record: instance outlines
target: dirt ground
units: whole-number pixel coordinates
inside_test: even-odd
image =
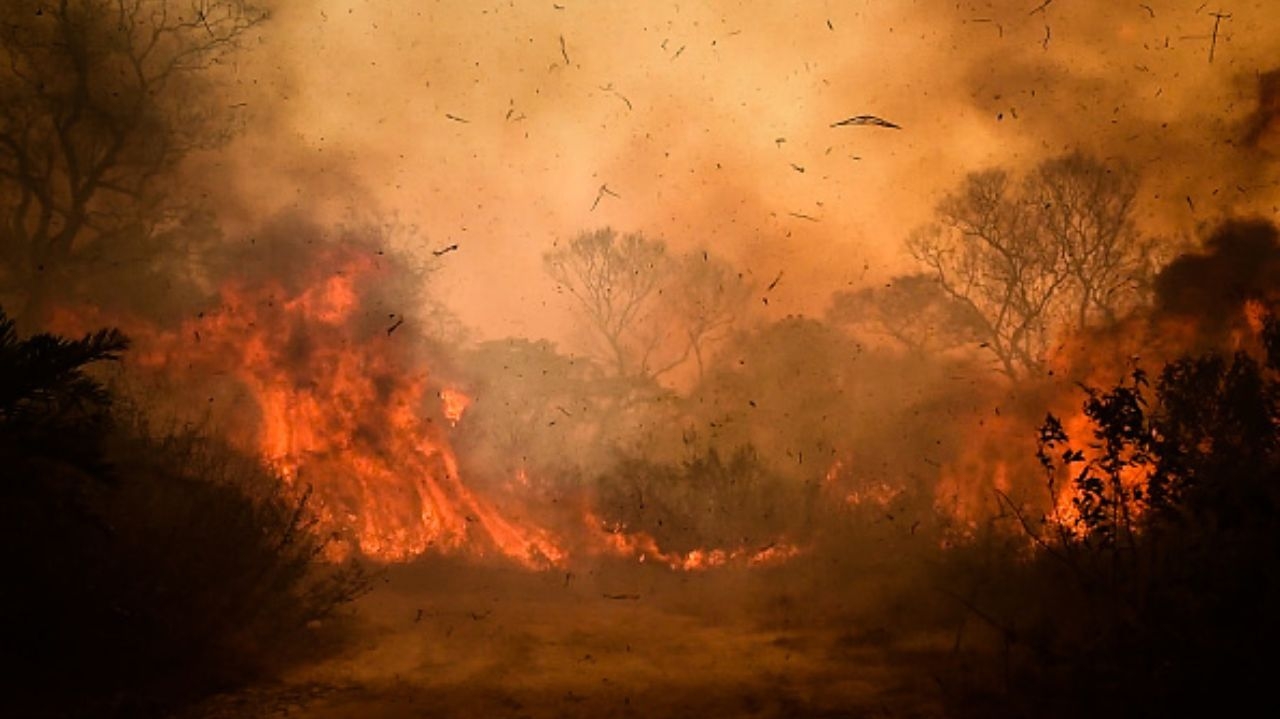
[[[937,637],[907,635],[870,622],[858,627],[834,619],[818,620],[811,602],[787,591],[785,576],[741,570],[680,574],[657,568],[609,568],[536,574],[511,570],[466,568],[441,564],[394,568],[378,579],[375,589],[359,602],[356,640],[335,656],[290,673],[281,683],[215,699],[190,714],[197,719],[292,717],[306,719],[443,717],[534,719],[557,717],[940,717],[937,684],[921,669],[939,644]]]

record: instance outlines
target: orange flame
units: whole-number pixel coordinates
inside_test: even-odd
[[[619,524],[610,524],[588,511],[585,517],[586,525],[597,534],[603,553],[624,558],[635,558],[638,563],[657,563],[679,571],[701,571],[733,564],[755,567],[781,564],[801,554],[802,550],[792,543],[775,542],[763,547],[697,548],[684,553],[662,550],[655,538],[644,532],[629,532]]]
[[[439,386],[413,352],[411,332],[391,333],[380,320],[387,315],[367,309],[367,293],[385,279],[373,254],[351,249],[333,249],[315,265],[339,268],[309,282],[295,277],[252,284],[231,282],[220,288],[217,306],[169,331],[143,321],[61,310],[54,329],[73,333],[104,325],[121,326],[136,343],[126,360],[185,391],[228,380],[247,397],[257,421],[243,422],[244,411],[232,412],[228,440],[263,459],[297,495],[310,489],[319,506],[317,531],[334,538],[326,555],[336,560],[355,552],[382,561],[403,561],[431,552],[502,556],[532,570],[564,566],[570,559],[559,538],[543,527],[499,506],[465,483],[447,433],[463,419],[473,399],[455,387]],[[704,548],[684,552],[664,551],[652,536],[606,525],[589,514],[584,553],[635,558],[681,571],[698,571],[731,565],[762,566],[785,562],[801,553],[799,547],[779,541],[763,547]],[[502,488],[514,500],[501,505],[521,507],[537,488],[522,466]]]
[[[1033,520],[1042,516],[1070,533],[1082,532],[1076,501],[1082,494],[1072,480],[1084,466],[1101,458],[1103,450],[1091,441],[1094,426],[1083,410],[1083,397],[1074,381],[1033,387],[1024,393],[1036,398],[1030,406],[995,418],[983,417],[964,450],[942,469],[934,506],[957,521],[962,536],[973,531],[981,520],[1006,512],[1003,502],[1019,502],[1017,509]],[[1204,328],[1204,319],[1176,316],[1131,318],[1111,328],[1074,339],[1074,346],[1050,359],[1051,375],[1075,380],[1085,386],[1108,388],[1130,373],[1136,364],[1154,373],[1166,362],[1183,355],[1215,350],[1261,352],[1261,334],[1272,311],[1268,302],[1249,298],[1241,303],[1238,315],[1226,318],[1229,329],[1225,336]],[[1036,429],[1047,409],[1057,416],[1081,460],[1057,471],[1053,494],[1049,493],[1043,468],[1034,460]],[[1118,478],[1125,511],[1135,520],[1146,510],[1142,501],[1135,500],[1134,490],[1145,485],[1153,467],[1139,463],[1122,468]]]
[[[506,517],[464,483],[443,426],[432,417],[438,410],[451,425],[460,421],[470,400],[457,389],[433,390],[428,372],[412,369],[421,363],[408,356],[401,336],[366,326],[360,291],[376,279],[377,265],[369,256],[341,250],[331,264],[342,269],[295,292],[274,281],[250,287],[231,284],[221,289],[219,307],[168,333],[140,323],[125,327],[137,344],[131,360],[161,374],[229,375],[249,392],[260,418],[254,427],[241,427],[237,438],[243,449],[257,454],[297,491],[309,485],[320,504],[320,529],[369,557],[390,561],[406,560],[432,550],[447,552],[465,550],[481,556],[493,551],[532,569],[561,564],[566,554],[547,530]]]
[[[459,390],[452,388],[445,388],[440,391],[440,397],[442,404],[442,412],[450,422],[451,426],[456,426],[472,402],[471,398]]]

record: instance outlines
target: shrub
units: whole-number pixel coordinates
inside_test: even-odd
[[[1163,715],[1215,711],[1250,700],[1276,709],[1277,702],[1269,687],[1273,653],[1280,638],[1280,358],[1280,329],[1272,322],[1265,331],[1266,358],[1260,361],[1246,352],[1188,357],[1167,364],[1153,383],[1141,369],[1108,390],[1089,388],[1083,410],[1091,426],[1088,438],[1070,437],[1057,417],[1049,416],[1040,431],[1040,453],[1051,491],[1070,497],[1070,510],[1036,523],[1016,514],[1036,548],[1029,557],[1010,546],[986,555],[991,562],[968,599],[971,610],[997,629],[1005,644],[995,693],[1005,714]]]
[[[0,655],[11,668],[3,701],[21,716],[72,714],[139,716],[160,712],[210,692],[262,676],[289,663],[317,623],[362,592],[367,580],[358,565],[331,565],[317,559],[324,542],[312,534],[308,492],[296,497],[263,465],[192,429],[153,432],[138,409],[120,405],[83,370],[88,362],[114,358],[128,343],[117,333],[106,331],[73,342],[45,334],[19,341],[0,312],[0,463],[6,477],[0,487],[0,558],[10,575],[0,588]]]

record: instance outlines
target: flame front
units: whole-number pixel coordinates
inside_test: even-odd
[[[464,482],[441,419],[455,425],[471,400],[457,389],[433,387],[431,377],[405,347],[403,337],[384,330],[362,307],[362,291],[378,278],[378,264],[366,254],[343,250],[331,265],[342,269],[293,291],[277,280],[257,285],[228,285],[220,289],[218,308],[188,321],[175,332],[123,322],[138,346],[133,360],[161,375],[230,376],[248,395],[258,414],[258,423],[231,429],[231,439],[262,458],[299,494],[309,487],[318,503],[319,530],[334,538],[338,555],[354,550],[381,561],[405,560],[432,551],[503,555],[531,569],[560,564],[566,556],[550,532],[505,516]]]
[[[381,561],[405,561],[431,552],[504,557],[528,569],[558,568],[571,562],[566,546],[579,547],[584,556],[612,556],[689,572],[725,566],[764,566],[786,562],[803,551],[782,538],[762,546],[704,547],[680,551],[664,550],[650,534],[609,525],[588,511],[585,524],[570,522],[562,537],[522,515],[546,516],[530,505],[536,488],[522,467],[506,482],[485,484],[488,492],[503,492],[501,499],[478,491],[466,483],[448,437],[474,402],[463,390],[439,381],[426,370],[431,361],[402,317],[372,310],[387,279],[375,252],[332,248],[321,253],[312,266],[339,269],[307,276],[229,282],[218,289],[216,306],[170,329],[93,309],[60,308],[53,328],[73,335],[104,324],[122,327],[135,341],[127,361],[164,385],[157,398],[181,397],[178,417],[199,418],[204,403],[192,402],[204,390],[228,399],[230,406],[210,405],[229,442],[272,467],[295,496],[310,495],[318,521],[315,529],[330,539],[326,556],[338,560],[355,553]]]
[[[794,544],[783,542],[774,542],[762,547],[739,546],[730,548],[696,548],[686,552],[664,551],[654,537],[642,531],[630,531],[620,524],[606,522],[589,511],[584,519],[589,530],[596,534],[597,548],[602,553],[624,558],[633,558],[640,563],[652,563],[662,565],[674,570],[694,572],[731,565],[754,567],[781,564],[801,554],[802,550]]]

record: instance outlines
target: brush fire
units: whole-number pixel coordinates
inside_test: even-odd
[[[1165,716],[1275,705],[1271,659],[1280,631],[1280,163],[1276,163],[1280,41],[1267,0],[1222,5],[998,2],[518,4],[240,0],[14,0],[0,9],[0,557],[0,657],[5,658],[4,716],[203,719],[293,717],[992,717]]]

